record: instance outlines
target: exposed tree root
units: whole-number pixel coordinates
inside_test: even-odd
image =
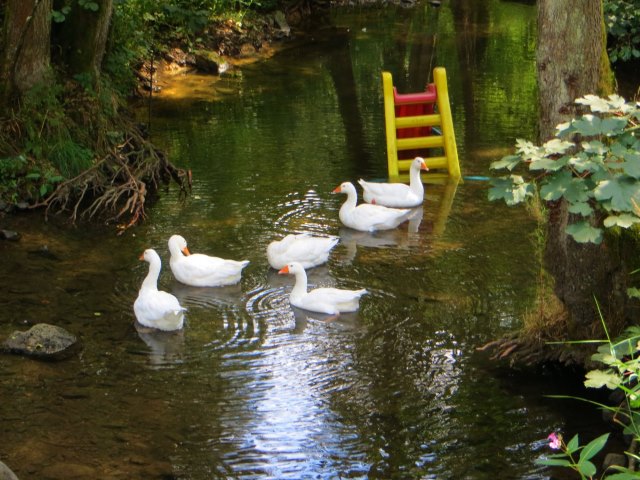
[[[562,343],[551,343],[516,333],[494,340],[476,349],[481,352],[486,352],[491,360],[516,369],[528,368],[536,368],[550,364],[555,364],[567,367],[584,367],[594,350],[579,346]]]
[[[45,208],[45,219],[52,210],[56,213],[68,212],[72,223],[81,218],[105,217],[106,223],[121,222],[118,226],[120,233],[145,218],[145,203],[150,193],[157,191],[162,183],[168,183],[172,180],[179,184],[182,194],[191,189],[191,173],[173,166],[166,158],[164,154],[156,149],[134,128],[129,128],[124,141],[111,149],[108,153],[89,169],[72,178],[60,183],[50,196],[30,208]]]

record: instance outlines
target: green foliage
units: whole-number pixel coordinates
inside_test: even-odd
[[[30,198],[35,200],[44,198],[52,192],[57,184],[63,180],[63,177],[56,173],[54,169],[46,165],[37,166],[28,162],[27,158],[23,154],[15,157],[0,158],[0,199],[9,204],[15,204],[26,198]]]
[[[611,62],[635,60],[640,59],[640,0],[605,0],[604,5],[604,10],[605,20],[609,37],[608,48],[609,55]]]
[[[544,458],[536,460],[537,464],[549,466],[557,466],[566,467],[574,470],[579,474],[581,479],[590,478],[596,474],[597,470],[591,459],[602,450],[608,440],[609,434],[607,433],[593,440],[586,445],[580,447],[578,435],[575,435],[568,443],[564,443],[561,436],[557,437],[552,434],[554,444],[553,448],[561,450],[560,453],[548,455]]]
[[[610,336],[601,313],[600,318],[607,340],[596,342],[601,344],[592,356],[593,361],[602,364],[603,368],[588,371],[584,383],[587,388],[604,388],[621,391],[624,395],[624,401],[614,406],[605,405],[600,403],[582,399],[612,413],[611,418],[621,426],[625,435],[630,435],[636,442],[640,441],[640,326],[632,326],[625,331],[619,339],[612,340]],[[563,443],[561,434],[551,433],[549,446],[555,450],[561,450],[561,453],[549,455],[536,461],[539,465],[560,466],[574,469],[583,479],[593,477],[596,473],[595,467],[590,461],[605,445],[609,434],[602,435],[583,447],[579,446],[578,435],[574,436],[568,444]],[[610,466],[610,470],[617,472],[603,477],[609,480],[640,480],[640,473],[621,466]],[[625,453],[636,461],[640,459],[637,455],[631,452]],[[581,454],[576,461],[575,457],[579,450]]]
[[[18,194],[18,187],[19,177],[23,175],[23,171],[27,163],[26,158],[22,155],[6,158],[0,158],[0,199],[13,205],[19,201]]]
[[[565,231],[578,242],[601,243],[604,229],[617,228],[628,229],[640,222],[640,141],[637,137],[640,111],[637,104],[627,102],[615,94],[605,99],[592,95],[588,95],[575,101],[589,107],[592,112],[557,126],[556,137],[539,147],[526,140],[517,140],[515,153],[490,164],[493,170],[506,170],[514,173],[494,179],[489,194],[489,200],[502,200],[509,205],[519,204],[531,198],[537,190],[542,200],[549,202],[565,199],[573,219]],[[528,169],[534,177],[528,181],[514,171],[520,168]]]

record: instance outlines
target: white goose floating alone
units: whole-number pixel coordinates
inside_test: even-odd
[[[248,260],[241,261],[229,260],[202,254],[191,254],[188,249],[186,240],[181,235],[172,235],[167,243],[171,254],[170,265],[173,274],[178,281],[187,285],[199,287],[214,287],[237,284],[240,280],[243,268],[248,264]]]
[[[135,315],[138,322],[142,326],[166,331],[181,330],[184,324],[184,312],[186,308],[182,307],[176,297],[170,293],[158,290],[157,283],[161,268],[161,261],[159,256],[155,250],[151,249],[147,249],[139,258],[149,263],[149,270],[147,275],[143,282],[133,306]]]
[[[267,248],[267,255],[268,261],[271,267],[278,270],[282,268],[286,265],[293,262],[298,262],[306,269],[314,267],[327,262],[330,252],[339,241],[339,238],[333,237],[324,237],[316,236],[306,233],[300,234],[289,234],[282,239],[277,241],[272,241]]]
[[[351,312],[356,311],[359,307],[359,301],[361,296],[368,293],[366,289],[354,290],[350,290],[325,287],[313,289],[307,292],[307,278],[305,270],[299,262],[293,262],[279,270],[279,274],[295,274],[295,284],[289,296],[290,304],[296,307],[307,310],[332,315],[337,315],[342,312]]]
[[[420,170],[428,171],[425,161],[422,157],[416,157],[412,162],[410,168],[410,180],[409,185],[401,183],[385,183],[367,182],[361,179],[357,181],[363,187],[363,199],[368,203],[390,207],[399,208],[405,208],[418,206],[422,204],[424,199],[424,187],[420,177]]]
[[[395,228],[407,219],[411,211],[410,209],[401,209],[391,208],[380,205],[365,204],[357,205],[357,194],[355,186],[349,182],[344,182],[333,190],[333,193],[343,193],[347,194],[347,199],[341,207],[339,213],[339,218],[345,226],[352,228],[356,230],[372,232],[378,230],[386,230]]]

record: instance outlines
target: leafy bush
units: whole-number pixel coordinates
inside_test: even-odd
[[[640,120],[640,109],[637,104],[625,102],[622,97],[611,95],[605,99],[590,94],[575,101],[589,107],[592,112],[557,126],[556,137],[539,147],[526,140],[517,140],[515,153],[491,164],[491,169],[513,171],[524,166],[534,177],[526,181],[522,175],[513,174],[492,179],[489,200],[503,200],[509,205],[514,205],[525,201],[539,191],[540,198],[547,202],[565,200],[572,215],[566,232],[578,242],[601,243],[604,228],[628,228],[640,222],[640,141],[637,137]]]
[[[604,2],[604,13],[607,30],[609,37],[609,44],[608,49],[611,62],[623,61],[624,62],[634,59],[640,59],[640,0],[608,0]]]

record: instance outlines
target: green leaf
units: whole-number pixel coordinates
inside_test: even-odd
[[[523,160],[519,155],[510,155],[504,157],[500,160],[491,163],[490,169],[496,170],[505,168],[511,171]]]
[[[555,201],[562,197],[569,187],[573,177],[570,171],[560,171],[550,176],[546,184],[541,187],[540,192],[541,197],[546,201]]]
[[[592,112],[609,112],[610,109],[609,104],[606,100],[598,96],[590,94],[588,94],[583,97],[576,99],[575,103],[589,106]]]
[[[580,221],[566,227],[565,232],[571,236],[577,243],[591,243],[600,244],[602,240],[602,230],[592,226],[586,221]]]
[[[630,227],[634,224],[640,222],[640,218],[634,215],[626,213],[618,215],[611,215],[606,218],[603,223],[605,227],[610,228],[614,226],[618,226],[626,229]]]
[[[577,132],[589,137],[593,136],[604,135],[610,136],[614,134],[622,133],[627,123],[626,118],[610,117],[603,119],[589,114],[583,116],[572,123]]]
[[[579,436],[577,433],[567,444],[566,449],[568,454],[570,454],[579,449]]]
[[[594,195],[597,200],[602,201],[610,200],[612,209],[621,212],[629,212],[634,210],[631,202],[631,198],[640,198],[640,182],[633,178],[625,176],[620,176],[612,179],[600,181],[594,191]]]
[[[612,475],[608,475],[606,476],[606,480],[636,480],[640,479],[640,475],[636,472],[628,471],[624,471],[626,472],[616,473]],[[613,466],[609,468],[616,468],[616,466]]]
[[[640,300],[640,290],[637,288],[633,287],[627,289],[627,295],[632,298],[639,298]]]
[[[594,156],[590,156],[583,152],[579,152],[574,156],[569,159],[568,163],[574,167],[576,171],[580,173],[587,172],[598,172],[603,170],[604,166],[602,157]]]
[[[590,216],[593,211],[592,207],[586,202],[578,202],[574,203],[571,203],[568,208],[568,212],[581,215],[585,217]]]
[[[636,179],[640,179],[640,152],[634,151],[628,151],[623,154],[623,157],[625,160],[621,165],[623,173],[627,175]]]
[[[573,464],[569,461],[564,459],[536,459],[535,462],[536,464],[548,466],[570,466]]]
[[[597,370],[591,370],[586,374],[586,378],[584,385],[589,388],[601,388],[604,386],[612,390],[618,387],[622,382],[620,376],[609,371]]]
[[[565,156],[558,159],[554,159],[543,157],[536,159],[532,160],[528,168],[533,171],[538,170],[546,170],[554,172],[559,170],[567,165],[570,159],[570,157]]]
[[[581,474],[585,476],[590,478],[594,476],[596,474],[597,470],[595,466],[592,462],[588,461],[583,461],[585,462],[579,462],[577,466],[578,469]]]
[[[533,188],[530,184],[525,182],[521,176],[511,175],[513,176],[499,178],[491,180],[492,187],[489,191],[488,196],[489,200],[492,201],[503,199],[507,205],[514,205],[523,202],[527,196],[533,195]]]
[[[608,151],[607,147],[601,142],[597,140],[593,140],[588,142],[582,142],[581,146],[582,146],[583,150],[588,153],[602,156]]]
[[[606,443],[610,433],[606,433],[588,443],[580,452],[579,463],[581,463],[584,461],[589,460],[602,450]]]
[[[574,143],[562,140],[558,138],[553,139],[548,141],[543,145],[545,155],[554,155],[563,154],[570,148],[574,147],[575,145]]]

